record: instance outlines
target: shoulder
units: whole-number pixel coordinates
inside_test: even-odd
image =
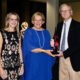
[[[0,29],[0,34],[3,34],[4,33],[4,29]]]
[[[0,29],[0,36],[1,38],[2,31]]]
[[[63,25],[63,21],[62,21],[58,23],[57,26],[59,26]]]
[[[72,22],[79,23],[80,23],[79,21],[72,19]]]
[[[45,34],[46,33],[48,33],[50,32],[46,29],[44,29]]]
[[[73,23],[77,25],[80,25],[80,22],[75,20],[72,20],[72,24]]]
[[[63,25],[63,21],[58,23],[56,28],[60,29],[60,27],[61,29]]]
[[[32,31],[32,28],[29,28],[24,31],[27,33]]]
[[[47,36],[47,37],[51,36],[49,31],[47,29],[43,29],[45,30],[43,31],[45,36]]]
[[[56,27],[55,30],[60,31],[61,31],[63,25],[63,21],[61,22],[59,22]]]
[[[74,28],[75,29],[79,29],[80,31],[80,22],[76,21],[77,20],[72,20],[72,25]]]
[[[3,32],[5,30],[0,29],[0,32]]]
[[[24,35],[31,35],[33,32],[32,28],[29,28],[25,30]]]
[[[2,30],[0,30],[0,41],[2,38]]]
[[[49,32],[49,30],[48,29],[44,29],[45,32]]]

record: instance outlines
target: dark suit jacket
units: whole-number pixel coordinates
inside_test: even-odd
[[[64,54],[64,58],[67,59],[65,58],[70,57],[70,59],[72,66],[75,71],[80,71],[80,23],[74,20],[72,20],[70,26],[68,36],[68,40],[67,38],[68,42],[68,46],[69,48],[63,52]],[[58,24],[55,32],[55,35],[57,35],[57,38],[59,45],[60,43],[61,34],[62,30],[63,22],[62,22]],[[65,65],[64,64],[64,66],[65,66]]]

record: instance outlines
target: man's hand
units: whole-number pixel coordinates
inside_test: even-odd
[[[62,51],[58,51],[59,54],[57,54],[55,55],[59,57],[63,56],[63,52]]]

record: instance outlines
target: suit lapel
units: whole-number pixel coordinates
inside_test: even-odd
[[[60,25],[60,27],[59,32],[60,30],[59,37],[59,42],[60,42],[62,30],[63,26],[63,21]]]

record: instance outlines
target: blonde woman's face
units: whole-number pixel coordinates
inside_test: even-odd
[[[34,26],[34,27],[38,28],[42,28],[41,27],[44,22],[45,21],[43,21],[41,16],[37,15],[36,17],[35,15],[35,18],[32,22]]]
[[[11,15],[8,21],[9,25],[9,27],[15,28],[16,27],[18,23],[17,16],[15,15]]]

